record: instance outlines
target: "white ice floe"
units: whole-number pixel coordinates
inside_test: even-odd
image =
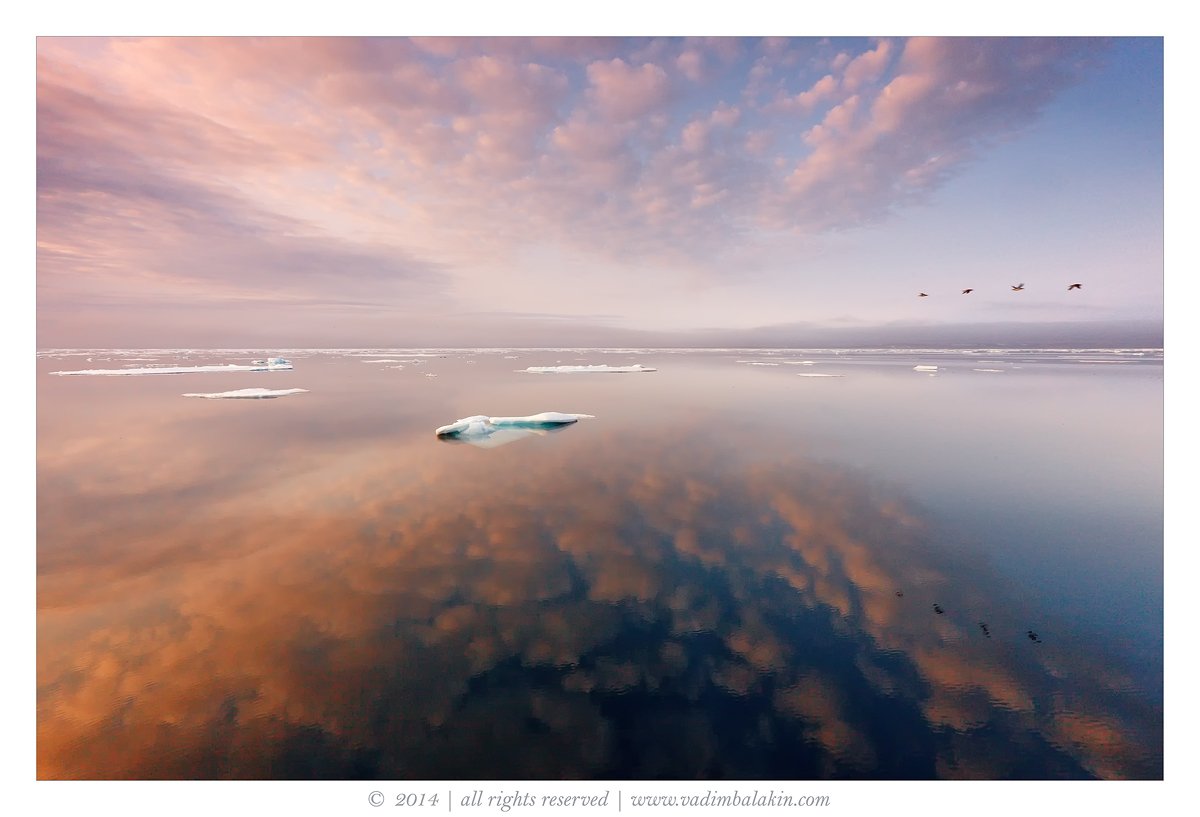
[[[136,368],[108,369],[96,369],[72,371],[58,371],[50,373],[57,375],[95,375],[99,376],[172,374],[249,371],[254,372],[289,370],[293,368],[291,362],[282,358],[270,358],[264,361],[257,361],[250,365],[229,364],[221,365],[177,366],[173,367],[167,366]]]
[[[505,427],[528,428],[544,428],[574,423],[581,419],[593,419],[594,415],[553,412],[544,412],[539,414],[520,417],[493,417],[478,415],[460,419],[453,423],[439,428],[434,432],[438,436],[445,436],[479,434],[489,433],[496,428]]]
[[[262,388],[248,388],[237,390],[214,393],[186,393],[181,396],[188,397],[215,399],[270,399],[300,393],[305,393],[309,390],[298,388],[294,389],[274,390]]]
[[[982,372],[998,373],[1002,373],[1005,371],[1000,369],[986,368],[975,368],[971,371]]]
[[[800,377],[817,378],[845,377],[840,374],[816,373],[809,373],[805,372],[796,374]]]
[[[566,373],[589,372],[609,372],[613,373],[630,372],[651,372],[657,369],[636,364],[629,366],[610,366],[605,364],[576,366],[571,365],[553,366],[532,366],[520,371],[528,373]]]
[[[438,428],[435,432],[437,437],[444,440],[462,442],[485,448],[493,448],[533,436],[539,436],[560,430],[582,419],[592,419],[594,415],[553,412],[545,412],[523,417],[491,417],[480,415],[459,419],[454,423]]]
[[[938,371],[938,366],[934,365],[917,365],[913,367],[913,371]]]

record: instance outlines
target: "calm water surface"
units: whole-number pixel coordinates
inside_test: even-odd
[[[268,352],[92,352],[41,352],[38,364],[38,772],[40,778],[744,778],[1161,778],[1163,719],[1163,379],[1161,351],[908,352],[575,350],[286,352],[294,371],[129,377],[58,377],[57,370],[247,362]],[[432,429],[472,414],[523,415],[545,411],[595,414],[595,419],[491,448],[436,440]],[[655,373],[531,375],[517,368],[595,363],[655,365]],[[253,387],[310,390],[276,400],[197,400],[180,395]]]

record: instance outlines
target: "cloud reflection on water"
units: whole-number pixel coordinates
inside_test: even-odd
[[[748,458],[733,441],[677,424],[671,432],[577,434],[466,459],[429,440],[363,444],[338,453],[281,452],[275,478],[253,492],[203,476],[236,446],[178,459],[171,483],[188,497],[187,512],[170,513],[170,502],[117,522],[141,500],[137,459],[120,467],[134,486],[109,485],[111,513],[100,527],[67,512],[39,542],[38,768],[40,778],[273,778],[914,777],[1162,777],[1162,710],[1106,664],[1102,645],[1083,645],[1037,621],[1048,643],[1029,644],[1019,602],[967,555],[956,553],[910,503],[854,472],[790,457]],[[70,457],[45,455],[38,475],[68,497],[85,487]],[[161,447],[149,443],[130,450],[146,458]],[[985,616],[994,637],[985,639],[975,622]]]

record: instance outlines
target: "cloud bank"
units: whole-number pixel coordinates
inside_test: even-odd
[[[38,306],[45,314],[126,299],[141,304],[256,304],[269,309],[364,302],[398,317],[453,313],[463,292],[499,290],[498,272],[534,292],[551,266],[559,281],[591,286],[579,264],[550,264],[545,256],[726,278],[758,256],[771,236],[801,237],[873,224],[933,194],[990,146],[1018,134],[1059,92],[1081,78],[1105,45],[1097,40],[988,38],[883,40],[242,38],[40,39],[38,45]]]

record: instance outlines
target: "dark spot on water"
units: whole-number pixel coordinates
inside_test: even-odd
[[[903,597],[904,595],[903,591],[896,591],[896,594],[894,594],[898,597]]]
[[[944,611],[937,603],[933,604],[933,608],[936,613],[940,615],[944,613]]]

